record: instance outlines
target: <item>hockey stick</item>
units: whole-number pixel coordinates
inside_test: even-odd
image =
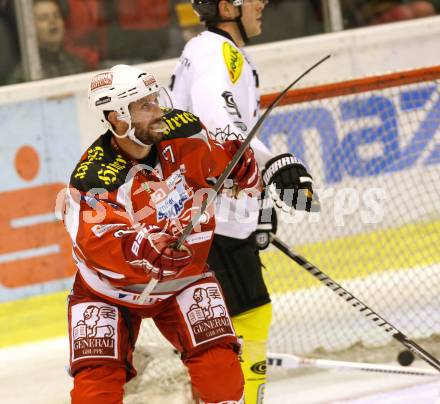
[[[440,372],[440,362],[434,357],[392,325],[355,296],[317,268],[303,257],[291,251],[287,245],[272,233],[270,235],[272,244],[288,256],[294,261],[322,283],[360,312],[367,318],[373,321],[378,327],[391,334],[393,338],[406,347],[406,348]]]
[[[435,370],[419,368],[406,368],[402,366],[394,366],[388,365],[353,362],[308,358],[289,354],[269,353],[267,355],[267,361],[268,365],[285,369],[294,369],[306,367],[311,367],[325,369],[350,370],[356,370],[370,372],[388,373],[405,375],[420,376],[427,376],[431,377],[440,376],[439,372]]]
[[[309,68],[290,84],[277,96],[258,120],[233,157],[221,175],[216,182],[215,186],[208,193],[208,195],[204,200],[199,210],[184,229],[174,247],[176,249],[180,249],[187,238],[198,223],[208,206],[212,203],[223,186],[225,181],[231,173],[238,162],[270,112],[274,109],[284,95],[298,82],[311,71],[330,58],[329,54]],[[152,278],[147,286],[141,294],[139,298],[140,303],[144,303],[155,286],[159,282]]]

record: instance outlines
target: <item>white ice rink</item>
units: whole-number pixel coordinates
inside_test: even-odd
[[[353,404],[440,404],[440,380],[429,377],[408,376],[347,371],[312,370],[306,374],[302,369],[294,377],[280,380],[272,380],[268,383],[265,404],[310,404],[314,403]],[[0,403],[5,404],[69,404],[69,392],[72,382],[64,368],[68,358],[68,343],[64,337],[32,344],[0,349]],[[163,404],[183,404],[181,400],[165,400]],[[145,403],[153,404],[149,396],[135,404]],[[413,364],[418,367],[426,366],[420,361],[416,360]]]

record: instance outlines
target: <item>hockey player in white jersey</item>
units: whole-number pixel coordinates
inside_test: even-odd
[[[178,108],[190,111],[198,115],[211,133],[220,142],[246,137],[259,118],[259,80],[257,71],[250,57],[243,48],[249,38],[261,34],[263,10],[268,1],[264,0],[192,0],[193,8],[208,29],[188,42],[173,73],[170,85],[174,105]],[[269,243],[268,232],[276,232],[276,217],[274,209],[259,214],[260,201],[254,197],[231,198],[223,194],[217,199],[216,212],[217,224],[208,262],[214,271],[224,291],[237,335],[241,337],[243,345],[242,367],[245,378],[245,403],[262,403],[266,376],[266,344],[272,314],[270,298],[263,277],[258,251],[267,247]],[[272,198],[278,206],[289,209],[299,208],[300,203],[303,209],[310,210],[312,201],[312,178],[300,161],[291,154],[273,155],[257,137],[250,143],[260,167],[264,168],[264,181]],[[307,190],[308,200],[298,198],[299,190]]]

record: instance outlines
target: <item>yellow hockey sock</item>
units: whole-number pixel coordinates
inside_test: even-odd
[[[241,340],[242,344],[242,352],[240,356],[241,365],[245,380],[245,400],[246,404],[263,404],[264,392],[266,380],[266,346],[272,314],[272,306],[270,303],[264,305],[232,317],[233,324],[237,335]]]

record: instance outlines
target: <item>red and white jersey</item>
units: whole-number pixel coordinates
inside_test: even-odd
[[[64,214],[64,222],[73,244],[73,257],[83,279],[92,291],[106,298],[128,306],[139,306],[138,298],[150,278],[142,269],[131,266],[124,259],[121,238],[136,231],[141,226],[147,227],[156,226],[178,237],[194,215],[212,187],[214,179],[220,176],[231,159],[221,144],[211,138],[196,116],[188,112],[175,110],[164,118],[168,128],[163,141],[153,147],[144,161],[130,161],[118,147],[111,133],[107,132],[96,140],[87,150],[73,172],[67,192]],[[167,298],[190,283],[207,276],[206,262],[215,226],[213,209],[209,207],[187,240],[194,250],[194,261],[182,270],[176,279],[158,284],[151,295],[148,305]]]
[[[190,111],[199,117],[212,135],[220,142],[236,139],[245,138],[255,125],[259,117],[259,107],[258,76],[255,66],[245,50],[236,46],[227,33],[216,29],[211,31],[204,31],[186,44],[172,77],[170,86],[174,107]],[[258,214],[258,202],[256,198],[231,199],[223,195],[217,199],[216,215],[217,221],[216,233],[235,238],[246,238],[256,229]],[[266,162],[274,156],[259,139],[253,138],[251,145],[260,168],[264,167]]]

